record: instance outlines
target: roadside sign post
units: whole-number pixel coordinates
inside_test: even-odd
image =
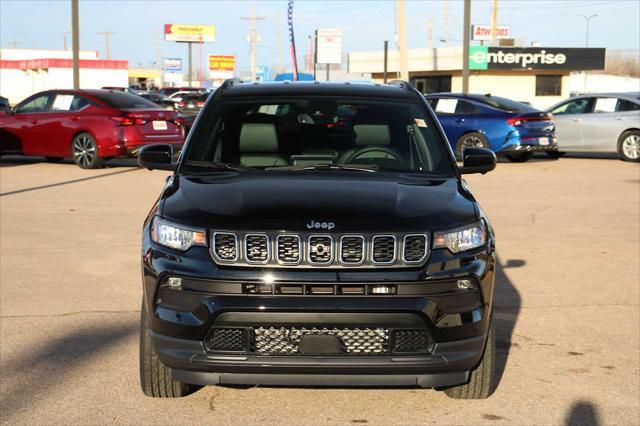
[[[211,42],[215,42],[215,34],[216,30],[214,25],[171,24],[164,24],[164,35],[165,41],[170,41],[186,43],[188,48],[188,86],[191,87],[193,78],[192,47],[193,43],[198,43],[202,45],[202,43]],[[202,54],[201,56],[201,63],[202,61]]]
[[[340,29],[330,28],[316,30],[316,36],[315,63],[321,63],[326,65],[326,80],[329,81],[330,77],[330,68],[331,64],[341,64],[342,60],[342,32]]]

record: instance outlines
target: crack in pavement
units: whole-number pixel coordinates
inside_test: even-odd
[[[134,313],[138,313],[141,311],[138,309],[136,310],[117,310],[111,311],[107,310],[85,311],[80,311],[70,312],[58,314],[47,314],[25,315],[0,315],[0,318],[4,319],[17,318],[38,318],[57,317],[61,317],[74,315],[91,314],[119,314]]]

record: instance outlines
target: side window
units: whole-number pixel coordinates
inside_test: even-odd
[[[598,113],[611,113],[616,111],[616,107],[618,100],[617,98],[596,98],[595,106],[594,107],[593,112]]]
[[[455,110],[456,115],[457,114],[475,114],[480,112],[479,108],[478,108],[472,103],[468,101],[460,100],[458,100]]]
[[[582,114],[591,112],[590,106],[592,103],[592,98],[582,98],[565,103],[557,107],[551,111],[554,115],[577,114]]]
[[[435,108],[436,113],[454,114],[456,111],[457,105],[459,101],[457,99],[445,98],[440,98],[438,102],[436,109]]]
[[[427,99],[426,99],[432,109],[435,111],[438,103],[439,99],[433,98],[429,98]]]
[[[90,105],[90,101],[83,97],[79,96],[75,96],[71,104],[70,112],[71,111],[76,111],[80,110],[89,105]]]
[[[616,107],[616,112],[636,111],[640,110],[640,104],[635,103],[628,100],[622,99],[618,99]]]
[[[21,104],[16,107],[16,113],[34,113],[45,112],[49,110],[48,106],[50,97],[48,93],[44,95],[38,96]]]
[[[74,95],[70,94],[56,94],[51,107],[51,112],[61,112],[70,111],[72,104],[74,100]]]

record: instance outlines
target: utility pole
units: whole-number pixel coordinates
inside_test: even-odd
[[[400,57],[400,80],[409,81],[409,70],[408,59],[407,44],[405,6],[405,0],[396,0],[395,4],[396,8],[396,13],[398,33],[398,42]]]
[[[493,2],[492,21],[492,26],[491,37],[492,41],[496,41],[496,34],[498,15],[498,0],[494,0]]]
[[[110,36],[115,33],[113,32],[106,31],[104,32],[100,32],[96,33],[99,35],[103,35],[104,36],[104,40],[105,52],[106,59],[111,59],[110,48]]]
[[[251,30],[248,38],[251,48],[251,80],[254,81],[256,80],[256,53],[257,43],[261,40],[257,32],[257,21],[267,19],[264,17],[260,17],[256,16],[255,3],[252,7],[252,15],[249,17],[241,17],[240,20],[247,20],[251,21]]]
[[[160,87],[161,89],[164,85],[164,65],[162,59],[162,54],[161,50],[162,42],[162,33],[157,33],[156,40],[156,62],[158,67],[160,71]]]
[[[308,72],[312,74],[313,68],[313,64],[314,60],[313,55],[313,39],[311,35],[308,36],[309,42],[309,48],[308,67]]]
[[[588,49],[589,45],[589,34],[590,20],[593,18],[598,16],[597,14],[594,14],[590,15],[578,15],[581,17],[585,19],[586,21],[586,40],[585,45]]]
[[[280,13],[276,13],[275,18],[275,32],[277,52],[277,61],[278,73],[282,73],[283,69],[282,53],[281,38],[280,18],[281,19]]]
[[[384,83],[386,84],[388,80],[388,42],[386,39],[384,42],[384,58],[383,63],[384,61],[383,75]]]
[[[463,44],[463,58],[462,81],[462,90],[463,94],[467,94],[469,90],[469,68],[470,24],[471,4],[471,0],[464,0],[464,15]]]
[[[433,46],[432,41],[432,17],[430,17],[428,21],[428,48],[431,49],[432,49]]]
[[[443,9],[444,21],[444,39],[445,47],[448,47],[448,38],[449,40],[448,33],[448,0],[443,0],[443,4],[444,10]]]
[[[187,42],[188,50],[188,87],[192,87],[193,74],[192,63],[192,42]]]
[[[72,18],[72,28],[73,72],[73,88],[77,90],[80,88],[80,78],[79,55],[79,9],[78,0],[71,0]]]

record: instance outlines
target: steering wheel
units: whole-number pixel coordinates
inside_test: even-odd
[[[347,157],[343,163],[344,164],[348,164],[359,157],[365,154],[373,152],[385,153],[391,156],[396,160],[400,161],[404,161],[401,155],[395,150],[391,148],[385,147],[364,147],[357,150]]]

